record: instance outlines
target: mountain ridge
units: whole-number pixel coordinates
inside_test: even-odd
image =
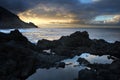
[[[31,22],[27,23],[23,21],[15,14],[4,8],[0,6],[0,29],[5,29],[18,28],[37,28],[37,26]]]

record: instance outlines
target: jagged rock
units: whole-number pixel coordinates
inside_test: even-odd
[[[89,38],[89,36],[87,32],[85,31],[83,32],[77,31],[69,36],[64,36],[59,39],[59,40],[63,46],[73,47],[77,47],[84,46],[89,47],[90,46],[92,42]]]
[[[90,67],[90,70],[86,69],[79,71],[78,80],[82,80],[80,79],[87,80],[95,80],[93,79],[98,80],[119,80],[120,78],[119,74],[120,75],[119,67],[120,69],[120,61],[118,60],[113,61],[111,64],[90,64],[86,66]],[[92,77],[94,73],[94,75],[96,76]]]
[[[92,40],[89,39],[89,36],[87,32],[86,31],[82,32],[77,31],[77,32],[74,33],[69,36],[64,36],[62,37],[58,40],[51,41],[47,40],[42,39],[44,40],[39,40],[37,44],[37,46],[38,46],[43,49],[51,49],[51,51],[52,51],[59,55],[66,56],[70,56],[68,57],[73,56],[77,54],[74,54],[74,50],[76,50],[76,48],[81,47],[88,47],[92,44]]]
[[[0,42],[0,80],[24,80],[29,76],[34,73],[37,68],[49,68],[55,66],[55,63],[60,61],[64,59],[66,58],[62,56],[53,55],[51,54],[47,55],[42,52],[42,50],[39,54],[38,51],[39,53],[39,47],[38,47],[34,44],[30,42],[29,41],[28,39],[21,34],[18,30],[14,30],[7,34],[3,33],[0,33],[0,39],[1,37]],[[63,66],[64,65],[60,66],[63,67]]]
[[[29,48],[33,50],[38,51],[36,50],[40,51],[38,47],[34,44],[28,41],[28,39],[24,36],[17,30],[13,30],[15,31],[11,31],[9,34],[1,33],[0,31],[0,36],[1,40],[0,38],[0,43],[8,43],[12,45],[13,43],[17,43],[16,47],[17,46],[20,46]]]
[[[47,40],[39,40],[37,44],[37,46],[41,48],[42,49],[51,49],[52,52],[54,52],[59,55],[66,56],[71,57],[69,56],[79,55],[86,52],[89,53],[90,53],[94,55],[100,55],[98,56],[107,55],[113,56],[119,58],[120,58],[120,53],[119,55],[120,49],[120,42],[118,41],[117,41],[114,43],[109,43],[102,39],[96,40],[98,39],[91,40],[89,37],[88,33],[86,31],[82,32],[80,32],[78,31],[74,33],[69,36],[63,36],[58,40],[51,41]]]
[[[81,66],[83,63],[83,65],[87,65],[91,63],[85,59],[80,57],[79,59],[78,57],[77,63],[78,61]]]
[[[15,31],[11,31],[9,36],[10,40],[13,40],[17,42],[24,42],[22,43],[27,42],[28,42],[28,39],[21,34],[18,30],[13,30]]]
[[[11,41],[13,40],[17,42],[28,42],[28,39],[21,34],[18,30],[13,30],[15,31],[12,31],[8,34],[4,33],[0,33],[0,39],[1,37],[0,42],[1,43]]]

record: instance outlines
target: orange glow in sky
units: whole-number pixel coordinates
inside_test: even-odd
[[[32,17],[26,16],[28,17],[24,16],[21,12],[20,14],[17,15],[21,18],[20,19],[28,23],[31,22],[32,22],[36,25],[38,26],[50,24],[64,24],[68,23],[66,24],[73,22],[73,20],[71,19],[52,19],[48,17],[49,18],[42,18],[38,17],[34,16],[36,17]]]

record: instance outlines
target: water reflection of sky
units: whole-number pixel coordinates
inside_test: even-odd
[[[55,69],[57,68],[52,68],[48,70],[46,69],[38,69],[37,72],[27,79],[28,80],[72,80],[76,78],[77,78],[78,72],[80,70],[80,66],[79,68],[75,68],[67,67],[66,68],[62,69],[64,68]],[[81,68],[82,70],[82,67]]]
[[[66,67],[65,68],[61,68],[55,69],[57,68],[43,69],[38,69],[36,73],[29,77],[27,80],[75,80],[73,79],[77,78],[78,74],[78,70],[79,71],[82,69],[88,68],[84,66],[80,66],[78,62],[76,62],[79,57],[80,57],[84,58],[88,60],[92,63],[95,63],[93,62],[98,63],[104,63],[102,64],[106,63],[110,63],[113,61],[108,59],[107,60],[107,55],[99,57],[99,56],[90,55],[89,53],[85,53],[79,56],[76,56],[71,59],[69,59],[63,60],[61,61],[66,63]]]
[[[106,58],[110,55],[99,56],[91,55],[89,53],[85,53],[80,56],[81,57],[82,57],[89,61],[91,63],[100,63],[104,64],[108,63],[112,63],[113,60],[111,59]]]

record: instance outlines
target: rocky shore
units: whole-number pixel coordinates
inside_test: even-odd
[[[90,64],[86,65],[91,69],[87,69],[87,68],[83,70],[79,71],[78,75],[78,79],[75,80],[120,80],[120,70],[119,72],[120,64],[120,60],[116,60],[114,61],[110,64]]]
[[[55,63],[60,61],[61,60],[65,58],[66,57],[61,56],[53,55],[48,54],[39,49],[36,45],[28,41],[28,39],[21,34],[18,30],[13,30],[15,31],[11,31],[9,34],[1,33],[0,34],[0,80],[24,80],[29,76],[35,72],[37,68],[49,68],[53,66],[57,66],[56,65]]]
[[[0,32],[0,80],[24,80],[29,76],[35,72],[37,68],[41,68],[60,67],[64,68],[66,63],[60,62],[61,60],[74,57],[76,55],[80,55],[83,53],[87,52],[94,55],[98,55],[100,56],[105,55],[109,55],[110,60],[111,58],[114,59],[113,63],[109,64],[89,64],[89,61],[83,59],[79,59],[78,62],[85,61],[86,65],[92,69],[87,69],[79,71],[78,80],[94,80],[92,79],[101,80],[119,80],[120,78],[119,76],[120,74],[119,70],[120,66],[120,54],[119,56],[120,50],[120,42],[118,41],[117,41],[114,43],[109,43],[104,40],[100,39],[101,40],[95,40],[97,39],[92,40],[89,38],[89,34],[86,31],[82,32],[77,31],[69,36],[62,36],[59,40],[55,40],[51,41],[43,39],[38,41],[37,45],[36,45],[32,43],[24,36],[17,30],[14,30],[7,34],[3,33]],[[45,52],[45,50],[50,50],[50,52]],[[111,76],[113,78],[108,78]]]
[[[118,41],[117,41],[113,43],[109,43],[102,39],[97,40],[97,39],[92,40],[92,39],[89,38],[89,34],[86,31],[82,32],[77,31],[77,32],[74,33],[69,36],[63,36],[58,40],[49,41],[44,39],[43,40],[39,40],[37,44],[38,47],[42,49],[51,49],[51,53],[53,52],[57,54],[58,55],[66,56],[68,57],[72,57],[76,55],[81,55],[83,53],[87,53],[85,52],[95,55],[100,55],[98,56],[107,55],[113,56],[117,58],[120,58],[120,54],[119,56],[120,50],[120,42]]]

